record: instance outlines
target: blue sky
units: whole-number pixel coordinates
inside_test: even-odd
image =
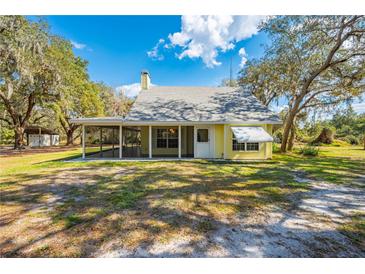
[[[230,61],[232,57],[233,69],[233,77],[236,77],[241,65],[248,59],[257,58],[263,54],[264,47],[269,41],[265,34],[257,32],[257,26],[263,17],[257,16],[212,16],[208,18],[203,16],[47,16],[46,19],[50,26],[51,32],[72,41],[75,54],[80,56],[89,62],[89,74],[92,80],[103,82],[130,95],[137,95],[139,88],[140,72],[145,69],[150,72],[153,84],[160,85],[176,85],[215,86],[219,85],[222,79],[229,77]],[[354,106],[356,111],[365,113],[365,104],[357,101]],[[274,106],[274,111],[282,108]],[[285,102],[281,101],[280,106]]]
[[[182,48],[161,49],[164,56],[164,60],[157,60],[148,56],[147,52],[152,50],[161,38],[167,41],[168,35],[181,31],[181,16],[48,16],[47,20],[53,32],[79,44],[80,48],[74,48],[75,53],[89,61],[89,72],[92,80],[104,82],[114,87],[138,82],[141,70],[146,68],[151,74],[153,83],[160,85],[218,85],[222,79],[229,76],[230,59],[232,56],[234,73],[238,72],[241,59],[238,52],[243,46],[249,58],[259,57],[263,51],[260,44],[267,42],[264,34],[259,34],[235,43],[234,48],[225,52],[220,52],[216,59],[222,64],[209,69],[200,58],[192,58],[186,57],[180,60],[176,55]]]

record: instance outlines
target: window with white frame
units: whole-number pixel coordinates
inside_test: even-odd
[[[166,128],[162,129],[157,129],[156,147],[159,148],[177,148],[178,146],[178,130],[175,128]]]
[[[238,143],[235,137],[233,135],[232,142],[232,150],[235,151],[245,151],[245,143]]]
[[[252,143],[254,142],[245,143],[241,143],[237,142],[237,141],[234,135],[233,134],[232,141],[232,150],[235,151],[259,151],[259,144],[258,142]]]
[[[246,143],[246,150],[249,151],[259,151],[259,143]]]
[[[197,132],[197,142],[205,142],[203,143],[209,142],[209,133],[208,129],[198,129]]]

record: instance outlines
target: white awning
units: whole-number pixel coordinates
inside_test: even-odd
[[[231,127],[231,129],[238,143],[253,142],[272,142],[273,140],[272,136],[271,136],[261,127]]]

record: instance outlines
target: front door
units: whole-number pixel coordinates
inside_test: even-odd
[[[212,134],[212,130],[210,126],[197,126],[196,129],[195,139],[196,149],[196,153],[195,158],[212,158],[211,143],[212,142],[211,138]]]

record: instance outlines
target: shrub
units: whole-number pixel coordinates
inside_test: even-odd
[[[283,134],[281,129],[279,130],[278,130],[273,133],[274,143],[280,143],[282,142],[282,138]]]
[[[352,145],[358,145],[360,143],[358,138],[356,136],[352,135],[347,135],[349,136],[343,137],[343,140]]]
[[[272,149],[274,153],[280,152],[280,145],[278,145],[278,144],[274,142],[272,146]]]
[[[319,148],[312,146],[307,145],[307,146],[300,148],[299,153],[300,154],[307,156],[318,156],[319,152]]]

